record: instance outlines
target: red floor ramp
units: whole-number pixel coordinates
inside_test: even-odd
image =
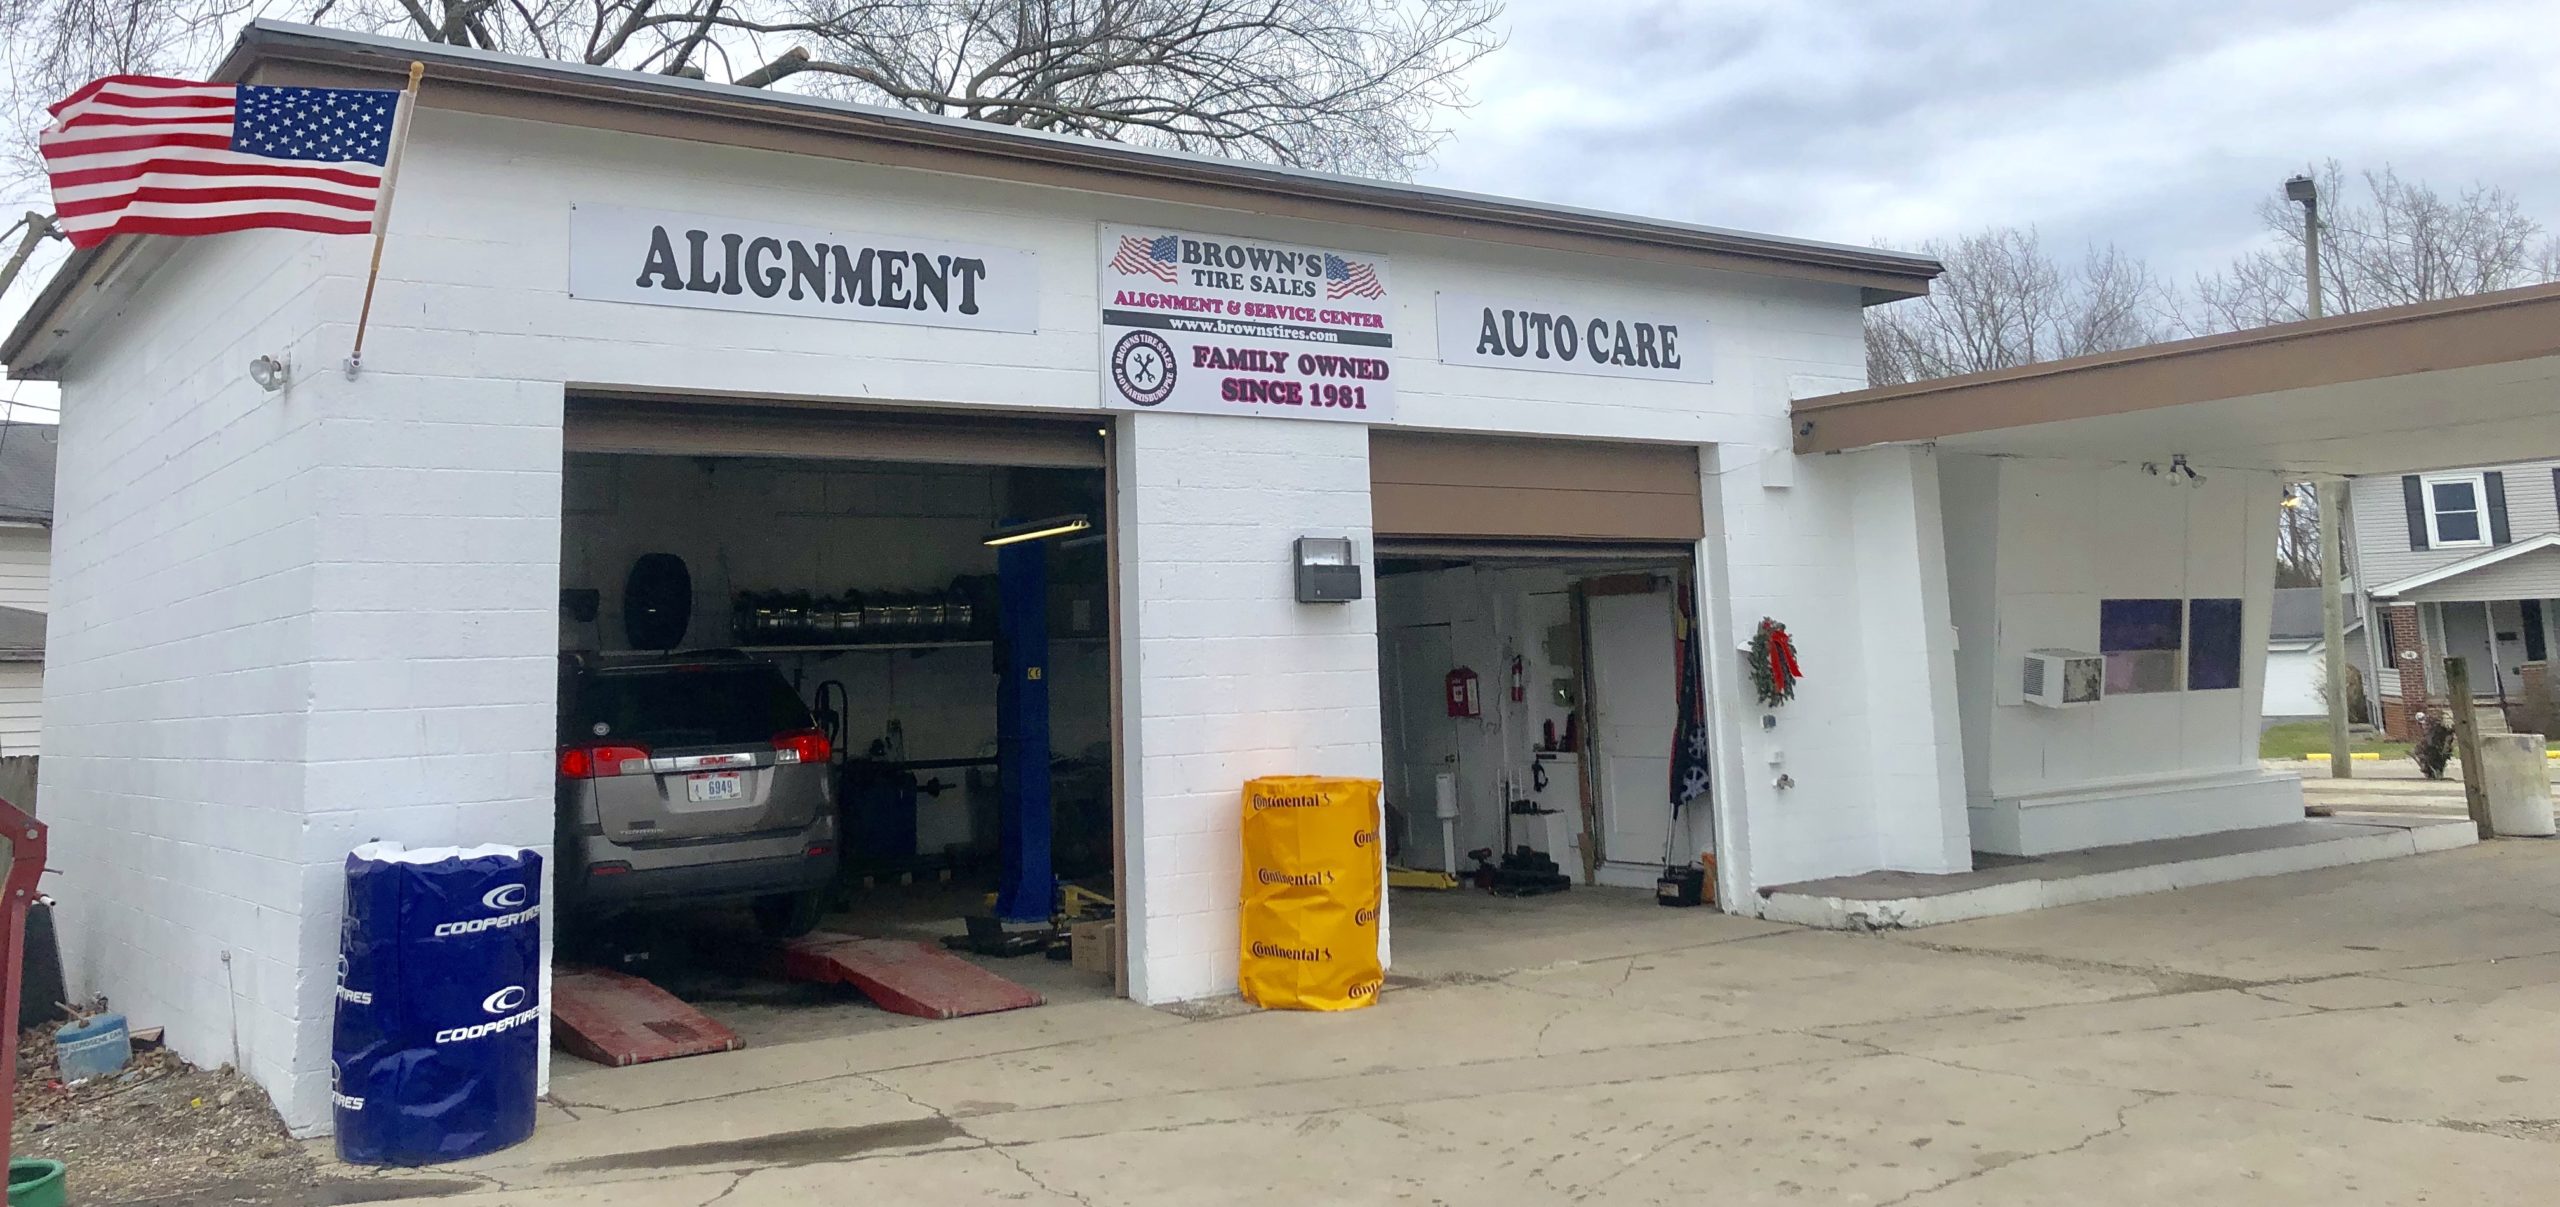
[[[555,971],[551,990],[554,1045],[596,1063],[619,1067],[696,1055],[737,1050],[744,1045],[733,1032],[645,979],[597,968],[562,968]]]
[[[948,1019],[1042,1005],[1040,994],[934,946],[910,941],[869,939],[827,932],[818,932],[786,944],[779,954],[783,976],[796,981],[850,985],[890,1012],[928,1019]]]

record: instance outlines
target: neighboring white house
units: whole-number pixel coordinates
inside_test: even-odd
[[[2444,690],[2442,660],[2459,655],[2468,661],[2475,700],[2505,705],[2517,698],[2519,665],[2549,660],[2560,603],[2560,463],[2547,460],[2450,469],[2428,473],[2356,478],[2351,489],[2358,587],[2387,625],[2376,637],[2400,672],[2377,683],[2386,728],[2395,736],[2412,736],[2409,697],[2439,698]]]
[[[2325,671],[2319,587],[2276,588],[2271,613],[2265,693],[2261,709],[2263,719],[2268,723],[2326,717],[2326,703],[2320,688]],[[2367,660],[2363,651],[2363,619],[2351,613],[2344,622],[2348,664],[2361,670]]]
[[[0,423],[0,756],[38,754],[57,435],[52,424]]]

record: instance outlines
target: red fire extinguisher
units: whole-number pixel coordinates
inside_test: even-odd
[[[1447,715],[1453,718],[1474,718],[1482,715],[1477,674],[1470,669],[1462,667],[1450,671],[1445,679]]]

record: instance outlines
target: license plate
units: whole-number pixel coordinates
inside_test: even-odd
[[[742,776],[737,773],[703,773],[689,776],[687,780],[687,797],[689,802],[700,803],[738,799],[744,795]]]

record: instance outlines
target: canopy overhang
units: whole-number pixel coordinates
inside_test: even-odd
[[[2560,456],[2560,286],[2539,286],[2180,341],[2008,370],[1803,399],[1792,407],[1796,452],[1811,454],[1885,444],[1932,443],[1945,451],[2163,463],[2182,455],[2191,466],[2273,470],[2311,476],[2399,472]]]

